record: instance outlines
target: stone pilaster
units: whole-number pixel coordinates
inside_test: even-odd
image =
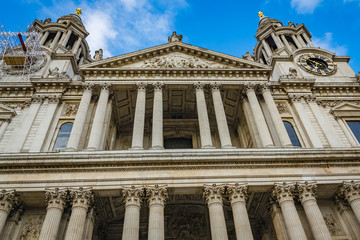
[[[360,181],[356,181],[346,182],[344,181],[342,185],[339,189],[339,195],[344,197],[347,200],[351,207],[358,221],[360,222]]]
[[[89,207],[93,204],[94,200],[94,196],[91,188],[85,188],[79,187],[81,188],[73,188],[69,189],[70,196],[72,201],[72,211],[69,222],[66,234],[65,236],[65,240],[82,240],[87,214]]]
[[[132,141],[131,149],[143,149],[144,128],[145,124],[145,116],[146,94],[146,87],[147,85],[143,83],[139,83],[138,85],[137,83],[137,96],[135,109],[134,122],[133,130]]]
[[[82,133],[85,123],[89,107],[91,101],[93,86],[93,84],[84,84],[83,86],[84,90],[83,93],[76,116],[71,132],[67,146],[67,150],[70,151],[74,151],[78,150],[81,137]]]
[[[253,119],[258,130],[263,147],[270,147],[274,146],[274,144],[269,130],[263,113],[257,98],[255,91],[255,84],[251,83],[249,83],[244,86],[245,90],[254,119]]]
[[[295,206],[293,198],[293,194],[295,190],[295,184],[289,183],[290,184],[285,183],[281,184],[275,184],[272,191],[272,198],[277,201],[281,209],[285,223],[288,235],[291,240],[306,240],[307,238]]]
[[[0,235],[0,239],[4,239],[5,240],[10,239],[14,239],[15,237],[16,228],[19,223],[19,222],[21,219],[23,211],[22,205],[19,206],[14,208],[10,213],[6,221],[6,223]]]
[[[122,194],[123,192],[123,196],[125,203],[125,213],[123,230],[122,239],[125,240],[138,240],[139,238],[140,211],[141,207],[142,198],[144,195],[144,189],[141,187],[137,187],[133,186],[130,188],[124,188]]]
[[[95,222],[95,218],[96,214],[95,207],[91,207],[87,214],[87,215],[84,232],[83,235],[83,240],[91,240],[93,239],[93,235]]]
[[[206,101],[204,92],[204,88],[205,84],[201,83],[197,83],[195,84],[194,84],[196,95],[196,99],[198,118],[200,132],[201,144],[202,148],[210,148],[214,145],[212,145],[211,133],[208,115],[206,104]]]
[[[87,150],[101,150],[102,148],[100,145],[101,140],[103,135],[103,127],[105,122],[106,114],[107,107],[110,93],[110,89],[111,85],[109,84],[104,84],[100,85],[101,89],[100,96],[97,105],[90,134],[89,139]]]
[[[154,91],[153,112],[152,133],[152,149],[163,149],[163,91],[163,84],[161,83],[156,83],[152,85],[154,86]]]
[[[165,238],[164,219],[164,213],[165,201],[166,201],[168,197],[167,188],[156,185],[153,187],[147,187],[146,190],[146,195],[148,199],[149,209],[149,223],[148,236],[148,240],[164,240]]]
[[[220,84],[214,83],[215,84],[211,84],[211,88],[214,107],[217,125],[219,135],[222,148],[232,148],[231,138],[230,135],[228,126],[225,112],[220,91]]]
[[[223,197],[225,189],[225,185],[218,185],[215,184],[211,185],[204,185],[204,191],[203,195],[208,206],[209,212],[211,232],[212,240],[227,240],[228,238],[225,220],[223,208]]]
[[[312,232],[315,240],[331,240],[331,236],[317,203],[316,199],[317,183],[310,183],[307,182],[303,183],[297,183],[297,191],[299,195],[299,199],[304,209]]]
[[[1,233],[4,227],[8,216],[15,206],[19,205],[20,200],[17,195],[15,191],[16,190],[4,190],[0,191],[0,233]]]
[[[65,207],[65,203],[68,193],[68,189],[60,189],[56,188],[54,189],[49,189],[45,190],[45,194],[47,203],[47,212],[44,220],[39,238],[39,240],[53,240],[57,239],[57,235],[60,224],[63,211]]]
[[[248,197],[248,186],[244,184],[240,185],[239,183],[234,185],[228,185],[227,190],[229,195],[229,199],[231,203],[234,220],[236,235],[237,240],[252,240],[253,238],[251,227],[248,215],[246,206],[246,202]]]
[[[276,202],[277,201],[271,201],[270,211],[273,224],[277,239],[280,240],[289,240],[288,234],[287,233],[286,228],[283,217],[281,211],[281,210]]]

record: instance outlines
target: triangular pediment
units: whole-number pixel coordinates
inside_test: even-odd
[[[90,63],[81,66],[81,70],[90,69],[109,69],[113,68],[120,69],[245,69],[272,70],[269,66],[256,62],[209,50],[180,42],[174,42],[126,54],[101,60]]]
[[[343,102],[338,105],[333,107],[330,111],[330,113],[338,117],[360,117],[360,106],[357,104],[349,102]]]
[[[1,104],[0,105],[0,119],[11,119],[14,115],[15,117],[16,113],[15,110],[12,109],[12,108],[5,106],[7,105]]]

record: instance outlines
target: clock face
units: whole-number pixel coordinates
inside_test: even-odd
[[[320,75],[324,76],[334,74],[336,71],[336,65],[330,58],[317,54],[303,54],[299,59],[298,64],[305,70],[311,73],[316,75]]]

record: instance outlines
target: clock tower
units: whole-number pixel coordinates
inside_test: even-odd
[[[336,53],[317,47],[312,42],[310,33],[304,24],[297,24],[290,22],[285,27],[281,21],[264,16],[262,12],[259,12],[260,20],[256,35],[257,43],[254,49],[255,59],[260,62],[269,65],[273,67],[272,76],[271,81],[278,81],[282,78],[290,78],[294,79],[301,78],[313,79],[317,82],[356,82],[356,74],[350,67],[348,63],[351,57],[346,56],[336,56]]]

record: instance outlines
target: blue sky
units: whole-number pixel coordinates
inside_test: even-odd
[[[183,35],[183,42],[240,57],[248,51],[251,52],[256,43],[255,35],[259,19],[257,13],[260,9],[267,16],[278,19],[286,25],[288,20],[297,23],[304,23],[313,36],[312,40],[316,46],[335,52],[339,55],[352,56],[350,64],[356,73],[360,70],[360,52],[358,47],[360,34],[360,20],[359,16],[360,0],[272,0],[256,1],[226,0],[218,1],[206,0],[74,0],[50,0],[46,1],[36,0],[22,0],[12,1],[1,0],[0,19],[9,32],[23,30],[36,19],[44,19],[50,17],[54,21],[61,16],[74,12],[79,7],[83,9],[82,19],[90,35],[87,39],[90,46],[92,56],[97,49],[103,48],[105,57],[114,56],[150,47],[167,42],[167,38],[174,30]]]

